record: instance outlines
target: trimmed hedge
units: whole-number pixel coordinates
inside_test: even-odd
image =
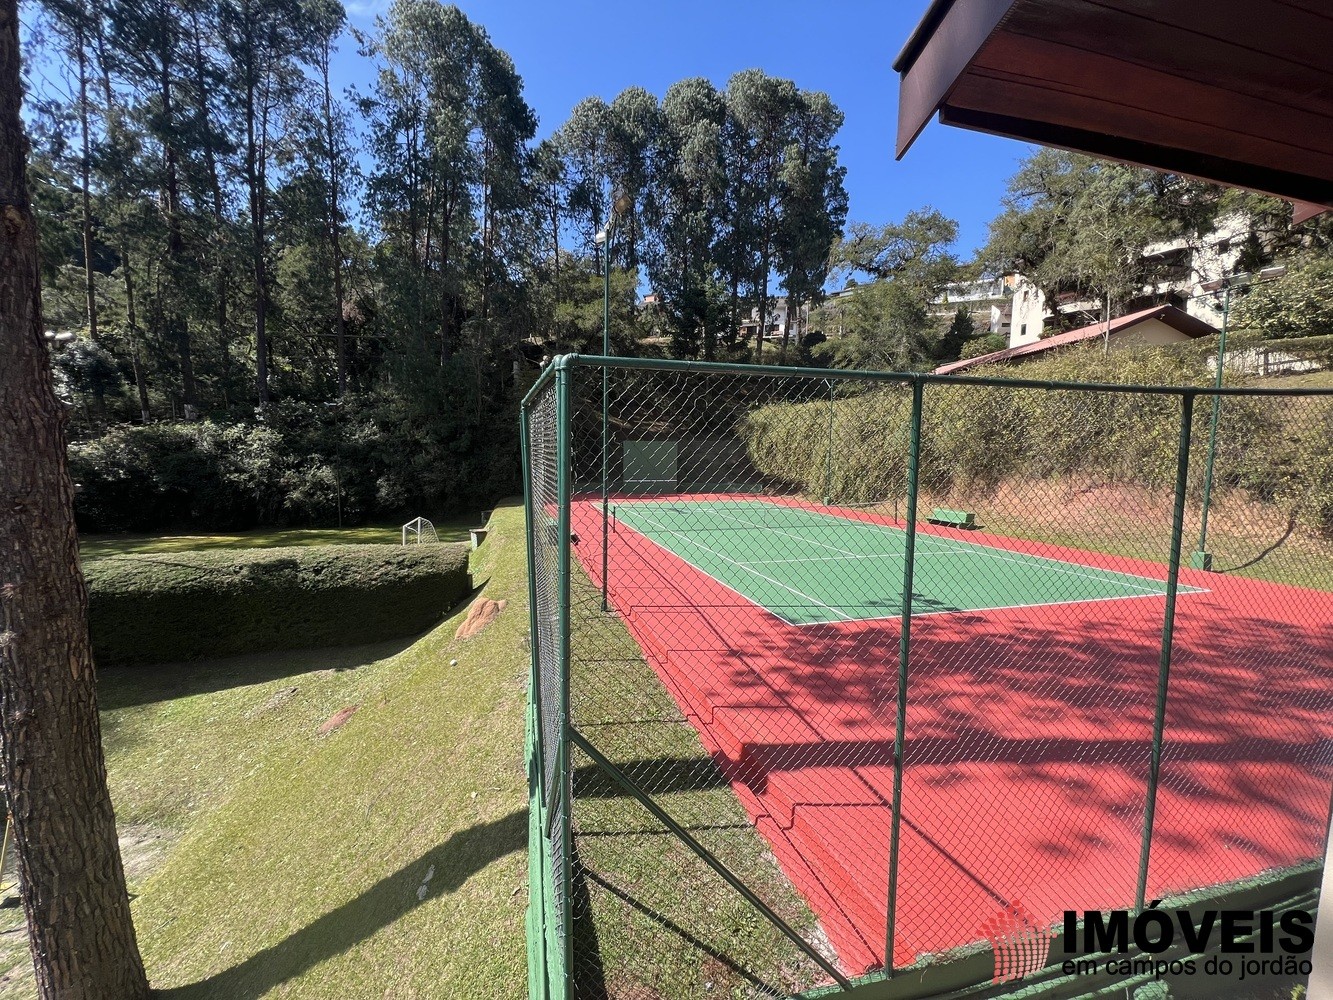
[[[90,594],[90,630],[98,665],[168,662],[274,650],[359,644],[420,633],[438,623],[471,589],[465,543],[404,548],[386,545],[351,545],[119,555],[88,561],[84,568]]]
[[[1157,489],[1171,488],[1177,457],[1180,403],[1174,396],[1098,393],[934,384],[927,389],[922,429],[921,482],[934,496],[964,498],[988,494],[1004,482],[1078,476]],[[770,403],[745,414],[737,428],[755,467],[773,481],[788,484],[809,496],[847,503],[873,502],[906,495],[906,461],[911,399],[905,390],[851,385],[844,390],[856,393],[834,401],[833,463],[829,462],[829,402]],[[1236,489],[1323,533],[1333,532],[1333,399],[1231,397],[1220,410],[1214,489]],[[1192,344],[1185,348],[1103,353],[1098,349],[1068,350],[1017,369],[990,366],[978,374],[1052,380],[1154,385],[1207,384],[1212,380]],[[1205,396],[1194,408],[1191,486],[1196,498],[1201,489],[1211,404]]]

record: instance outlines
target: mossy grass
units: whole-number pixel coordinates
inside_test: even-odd
[[[80,552],[85,561],[105,556],[144,552],[162,553],[208,549],[234,549],[347,544],[401,544],[401,526],[396,522],[384,521],[372,524],[340,528],[263,528],[227,533],[197,534],[159,533],[147,534],[80,534]],[[481,524],[480,514],[467,514],[433,521],[441,542],[467,541],[468,529]]]
[[[514,999],[525,995],[526,797],[522,747],[528,628],[521,508],[497,510],[491,536],[473,558],[474,578],[485,595],[510,602],[491,625],[469,641],[453,639],[467,604],[424,637],[346,648],[262,654],[196,663],[100,671],[99,693],[110,784],[128,865],[137,931],[151,981],[162,997],[232,1000],[264,996],[320,998],[480,996]],[[35,997],[19,910],[0,911],[0,975],[0,996]],[[360,706],[343,726],[321,737],[317,728],[340,708]]]

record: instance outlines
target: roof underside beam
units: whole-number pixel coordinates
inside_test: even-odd
[[[901,73],[897,157],[901,158],[944,101],[950,90],[967,68],[1015,0],[971,0],[961,3],[935,1],[895,62],[894,68]],[[904,68],[910,60],[910,71]]]
[[[1307,204],[1297,216],[1333,205],[1333,45],[1333,10],[1314,0],[936,0],[894,66],[900,74],[899,157],[937,110],[943,122],[1261,191]]]

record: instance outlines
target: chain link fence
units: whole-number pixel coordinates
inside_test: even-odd
[[[942,989],[1049,974],[1064,912],[1140,908],[1160,899],[1206,899],[1241,887],[1278,893],[1315,884],[1324,854],[1333,778],[1333,395],[1326,391],[1135,387],[571,358],[553,363],[523,405],[534,645],[529,743],[533,789],[533,938],[539,996],[586,998],[777,997],[909,976]]]

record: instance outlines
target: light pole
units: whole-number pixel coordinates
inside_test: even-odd
[[[1273,266],[1254,272],[1238,273],[1203,283],[1201,287],[1205,293],[1223,292],[1222,323],[1220,328],[1214,387],[1217,391],[1222,388],[1232,289],[1278,278],[1287,273],[1284,266]],[[1212,570],[1212,554],[1207,551],[1207,539],[1214,474],[1216,447],[1220,410],[1220,395],[1214,393],[1212,398],[1209,439],[1205,471],[1200,534],[1197,549],[1191,555],[1191,566],[1197,569]]]
[[[609,376],[608,369],[602,365],[602,471],[602,611],[609,611],[608,589],[609,585],[609,550],[608,546],[609,500]],[[604,287],[603,304],[603,338],[602,353],[604,357],[612,357],[609,327],[610,311],[611,236],[616,219],[630,209],[632,201],[623,190],[618,189],[613,192],[611,210],[604,228],[595,234],[594,241],[602,250]]]

